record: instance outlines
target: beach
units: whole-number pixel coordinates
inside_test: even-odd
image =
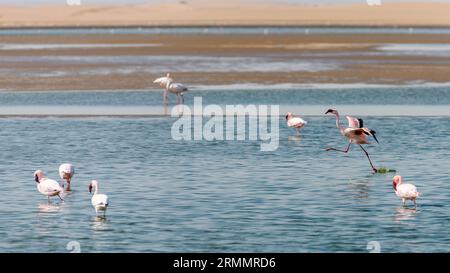
[[[446,27],[450,24],[450,3],[384,3],[378,7],[365,4],[315,5],[245,1],[228,1],[224,3],[213,1],[194,0],[144,4],[98,5],[82,2],[78,7],[65,4],[16,6],[4,4],[0,9],[0,90],[12,91],[53,90],[150,90],[158,87],[152,84],[153,79],[170,72],[180,81],[192,86],[204,85],[263,84],[298,84],[343,83],[392,84],[443,83],[450,82],[450,33]]]
[[[208,26],[214,25],[227,26],[233,25],[248,26],[272,25],[285,26],[289,25],[328,26],[356,26],[448,26],[450,22],[449,12],[450,4],[429,1],[417,2],[383,3],[379,6],[370,6],[365,2],[349,4],[341,4],[337,1],[333,4],[315,4],[311,5],[279,2],[246,0],[246,1],[233,0],[224,2],[220,1],[195,0],[183,1],[169,1],[158,3],[124,4],[120,5],[106,4],[92,4],[87,1],[80,0],[80,5],[68,5],[63,1],[59,4],[50,4],[21,6],[3,5],[0,10],[0,25],[4,27],[44,27],[51,26],[55,27],[72,26]]]
[[[426,82],[450,82],[450,35],[431,34],[284,34],[271,33],[242,35],[234,34],[219,35],[211,34],[186,34],[178,35],[156,34],[117,34],[79,35],[66,34],[56,35],[0,35],[0,85],[3,90],[23,91],[32,90],[147,90],[159,87],[152,84],[153,79],[170,72],[180,81],[190,85],[269,84],[361,83],[376,84],[402,84]],[[418,46],[422,48],[423,54],[413,49]],[[427,46],[433,46],[432,51],[427,51]]]

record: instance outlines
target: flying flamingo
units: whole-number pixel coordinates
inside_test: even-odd
[[[91,193],[93,188],[95,188],[94,194],[93,195],[91,199],[91,204],[94,206],[97,216],[99,211],[103,211],[103,216],[105,216],[107,208],[109,204],[107,195],[98,193],[99,189],[98,185],[98,181],[94,180],[92,180],[89,185],[89,192]]]
[[[71,180],[75,172],[73,165],[71,164],[65,163],[67,164],[61,164],[59,168],[59,174],[62,181],[62,186],[64,189],[64,181],[66,181],[68,186],[67,187],[67,191],[70,191]]]
[[[395,175],[393,179],[393,187],[395,192],[398,197],[402,198],[403,205],[405,206],[406,204],[406,200],[412,200],[414,204],[415,209],[416,207],[416,198],[419,197],[420,193],[414,185],[410,184],[403,184],[401,175]]]
[[[165,77],[161,77],[154,80],[153,83],[157,83],[162,87],[164,88],[163,97],[164,102],[167,102],[168,100],[168,91],[166,87],[168,81],[172,81],[173,80],[170,76],[170,73],[167,73]]]
[[[181,96],[182,104],[184,104],[184,92],[185,92],[189,91],[187,87],[184,85],[180,83],[173,83],[173,81],[172,79],[168,79],[166,83],[166,90],[170,91],[170,92],[175,94],[177,97],[177,104],[181,103],[180,102],[180,98]]]
[[[292,127],[296,129],[297,133],[299,133],[299,130],[304,127],[307,123],[306,121],[299,117],[294,117],[292,113],[290,112],[288,112],[285,118],[286,118],[287,124],[288,127]]]
[[[362,144],[369,144],[366,135],[373,137],[378,144],[376,136],[376,132],[371,129],[363,127],[363,120],[354,118],[350,116],[347,117],[349,123],[349,127],[345,128],[344,126],[340,125],[340,116],[337,110],[333,109],[328,109],[325,114],[331,113],[336,116],[336,126],[340,131],[342,135],[346,137],[349,141],[349,143],[346,150],[341,150],[333,148],[327,148],[326,151],[334,150],[340,152],[347,153],[349,150],[352,143],[358,144],[365,153],[374,172],[378,171],[373,165],[369,156],[368,152],[363,148]]]
[[[42,170],[38,170],[34,172],[34,177],[36,184],[37,182],[37,188],[40,193],[47,196],[48,198],[49,203],[50,201],[50,197],[54,196],[58,196],[62,202],[63,201],[64,201],[62,197],[59,195],[63,193],[63,189],[57,181],[50,179],[47,178]]]

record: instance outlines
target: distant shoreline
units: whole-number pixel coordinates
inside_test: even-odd
[[[364,2],[353,4],[304,5],[284,3],[242,3],[236,0],[222,2],[199,0],[191,0],[188,4],[172,3],[153,3],[130,5],[117,5],[83,4],[79,6],[69,6],[64,4],[27,6],[0,5],[0,28],[29,27],[166,27],[308,27],[450,27],[450,3],[434,2],[411,2],[383,3],[379,6],[369,6]]]
[[[39,29],[110,29],[114,28],[121,29],[135,29],[139,28],[146,29],[159,29],[157,28],[170,29],[185,28],[189,29],[206,28],[223,28],[227,29],[240,28],[247,29],[262,28],[284,28],[288,29],[303,28],[322,29],[320,28],[341,29],[363,28],[378,29],[406,29],[410,28],[423,29],[450,29],[450,25],[446,26],[442,25],[240,25],[238,24],[234,25],[231,24],[227,25],[93,25],[79,26],[73,25],[49,26],[0,26],[0,30],[14,30],[21,29],[25,30],[30,29],[30,30]]]

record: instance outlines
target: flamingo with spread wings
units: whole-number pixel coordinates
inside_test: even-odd
[[[378,171],[374,166],[367,151],[361,146],[369,143],[367,136],[373,137],[378,144],[378,141],[376,137],[376,133],[374,130],[367,128],[363,126],[363,120],[349,116],[346,117],[349,123],[348,127],[346,128],[340,124],[340,116],[337,110],[333,109],[328,109],[325,114],[331,113],[336,116],[336,126],[340,131],[342,135],[346,137],[349,141],[349,143],[346,150],[342,150],[333,148],[327,148],[326,151],[334,150],[340,152],[347,153],[349,150],[352,143],[358,144],[365,153],[374,172]]]

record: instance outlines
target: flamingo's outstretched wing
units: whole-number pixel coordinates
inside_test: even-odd
[[[166,82],[172,81],[172,79],[168,77],[161,77],[156,79],[152,82],[155,83],[157,83],[161,85],[159,86],[164,86],[168,83]]]
[[[362,128],[363,126],[363,121],[362,119],[358,119],[350,116],[346,116],[348,120],[349,124],[349,126],[347,127],[354,128]]]
[[[363,130],[364,134],[368,135],[373,137],[378,144],[379,142],[376,136],[376,132],[373,130],[369,128],[360,128]]]

